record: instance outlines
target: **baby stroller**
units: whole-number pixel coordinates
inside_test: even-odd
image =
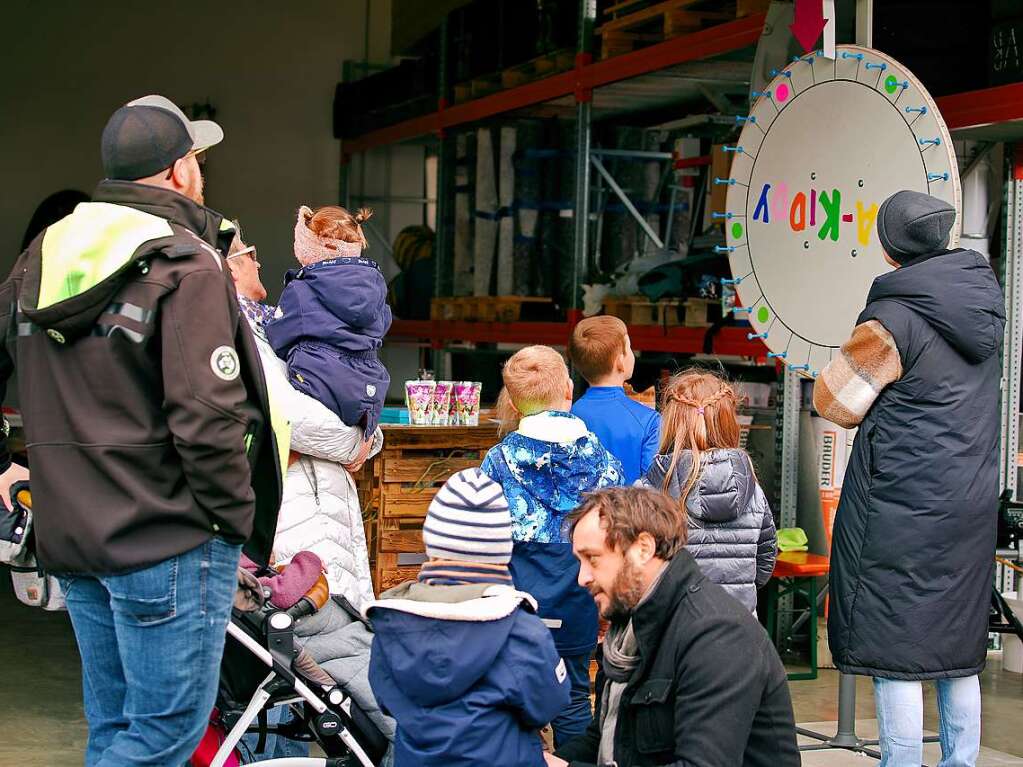
[[[236,746],[246,732],[259,733],[261,742],[268,733],[293,740],[317,742],[328,758],[285,758],[260,761],[252,764],[276,767],[378,767],[390,746],[388,739],[345,690],[340,687],[296,644],[294,632],[295,621],[318,610],[329,597],[323,588],[321,593],[309,593],[288,610],[278,609],[267,601],[255,610],[234,609],[228,627],[216,706],[206,734],[191,761],[192,767],[232,767],[239,764]],[[266,710],[285,704],[291,706],[292,720],[285,725],[266,725]],[[334,600],[357,618],[357,613],[342,597]]]

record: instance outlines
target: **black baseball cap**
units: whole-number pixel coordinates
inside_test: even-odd
[[[170,99],[157,95],[150,95],[133,101],[118,109],[107,122],[101,138],[101,154],[105,178],[121,180],[134,180],[150,176],[170,167],[174,162],[191,152],[198,153],[220,142],[224,136],[223,130],[217,123],[207,120],[190,121]]]

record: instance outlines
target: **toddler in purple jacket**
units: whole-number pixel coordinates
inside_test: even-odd
[[[294,250],[301,269],[288,271],[278,307],[264,327],[276,354],[287,361],[290,382],[300,391],[319,400],[349,426],[361,426],[369,439],[376,430],[391,377],[376,355],[393,320],[387,301],[387,284],[376,262],[361,256],[368,244],[361,226],[373,213],[361,208],[356,214],[332,205],[314,211],[302,205],[296,222]]]

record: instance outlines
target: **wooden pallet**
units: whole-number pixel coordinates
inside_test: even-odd
[[[662,299],[657,302],[652,302],[643,296],[629,296],[625,297],[609,296],[604,298],[604,310],[606,314],[620,318],[627,325],[655,325],[663,327],[674,327],[683,325],[680,313],[681,300],[675,299]]]
[[[712,323],[710,320],[710,314],[712,305],[721,303],[717,300],[698,298],[690,298],[685,300],[684,305],[684,326],[689,327],[702,328],[709,327]]]
[[[561,49],[535,58],[521,64],[504,69],[501,74],[501,80],[503,88],[511,88],[555,74],[573,68],[576,54],[573,49]]]
[[[593,32],[601,37],[601,57],[606,58],[634,50],[639,45],[659,42],[679,35],[691,33],[711,25],[736,19],[735,5],[731,5],[725,10],[721,10],[721,3],[710,4],[705,0],[665,0],[661,2],[643,3],[639,0],[632,0],[625,2],[620,2],[606,9],[603,15],[609,19],[596,28]]]
[[[553,301],[549,298],[517,296],[487,296],[475,297],[435,298],[431,300],[431,319],[440,320],[498,322],[516,322],[520,320],[523,306],[530,304],[538,305],[543,304],[552,305]]]
[[[575,50],[566,48],[544,54],[528,61],[507,68],[502,71],[479,76],[468,81],[456,84],[453,89],[454,103],[460,103],[485,96],[503,89],[511,88],[571,69],[575,65]]]
[[[419,568],[417,564],[401,563],[402,554],[423,555],[422,528],[429,504],[441,485],[455,472],[479,465],[486,451],[499,441],[498,426],[481,415],[481,427],[418,427],[403,425],[384,425],[384,450],[366,465],[365,473],[359,475],[360,495],[368,500],[363,512],[372,531],[373,543],[370,550],[374,586],[378,594],[416,576]]]

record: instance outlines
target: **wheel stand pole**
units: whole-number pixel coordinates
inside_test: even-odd
[[[836,735],[831,736],[798,727],[795,729],[798,734],[821,742],[798,747],[800,751],[815,751],[840,749],[881,759],[881,753],[873,747],[880,745],[878,740],[865,740],[858,737],[855,732],[856,696],[856,676],[841,673],[839,683],[838,718]],[[924,743],[938,742],[938,736],[930,736],[922,739]]]

